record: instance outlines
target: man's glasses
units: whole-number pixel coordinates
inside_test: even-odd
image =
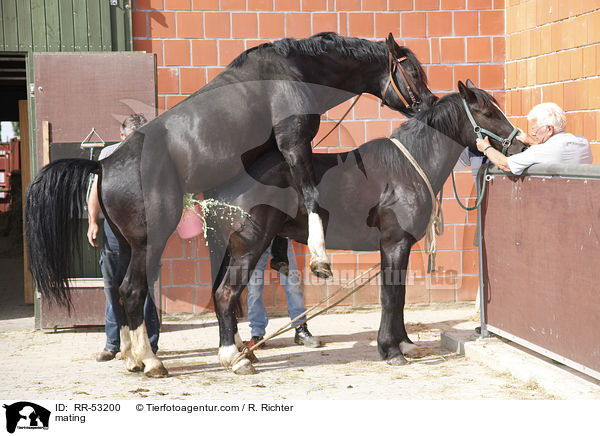
[[[541,129],[548,127],[547,125],[543,125],[545,126],[540,126],[536,128],[532,129],[531,130],[531,136],[535,136]]]

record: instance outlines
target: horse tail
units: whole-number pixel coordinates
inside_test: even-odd
[[[86,193],[90,174],[102,172],[101,162],[83,159],[62,159],[53,162],[41,169],[28,188],[26,197],[25,224],[29,267],[38,290],[51,302],[55,301],[70,308],[71,304],[68,279],[70,266],[75,252],[80,253],[81,225],[86,205]]]

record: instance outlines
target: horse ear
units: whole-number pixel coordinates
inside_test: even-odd
[[[466,84],[467,87],[470,88],[476,88],[476,87],[470,79],[467,79]]]
[[[398,57],[398,53],[400,48],[398,44],[396,43],[394,38],[391,31],[386,39],[386,44],[390,53],[396,57]]]
[[[465,85],[462,81],[458,81],[458,87],[460,95],[468,102],[472,102],[476,100],[476,98],[471,88]]]

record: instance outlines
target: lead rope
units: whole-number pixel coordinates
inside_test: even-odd
[[[338,305],[344,300],[356,292],[376,278],[381,274],[381,269],[374,274],[367,277],[365,281],[357,286],[351,287],[357,281],[370,273],[376,268],[380,266],[380,263],[377,263],[345,285],[339,287],[333,294],[329,295],[280,328],[278,330],[259,341],[249,348],[245,346],[231,363],[231,367],[235,366],[239,362],[267,341],[292,329],[292,324],[302,317],[317,310],[323,303],[330,300],[343,290],[350,288],[348,292],[336,301],[326,306],[317,312],[307,317],[306,322],[315,317]]]
[[[441,205],[442,194],[443,190],[441,188],[439,198],[435,195],[431,185],[427,176],[414,158],[402,143],[395,138],[389,138],[406,157],[423,179],[431,195],[432,206],[432,210],[429,221],[427,225],[424,242],[425,246],[425,250],[428,255],[428,273],[435,269],[435,258],[437,250],[437,245],[436,236],[442,235],[444,230],[443,213]]]
[[[476,201],[475,205],[471,207],[464,205],[459,198],[456,187],[454,172],[452,170],[452,177],[453,189],[455,198],[458,203],[460,207],[467,211],[471,211],[477,209],[480,205],[485,195],[487,184],[487,177],[489,169],[491,165],[490,161],[488,161],[484,170],[482,186],[480,194]]]

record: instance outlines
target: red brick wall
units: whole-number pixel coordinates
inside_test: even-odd
[[[490,91],[504,105],[504,0],[136,0],[133,13],[134,48],[157,53],[159,107],[161,111],[169,108],[212,79],[242,51],[265,41],[286,37],[306,37],[321,31],[334,31],[340,34],[381,40],[391,31],[399,42],[414,50],[426,69],[431,89],[440,95],[456,90],[456,81],[470,78],[476,84]],[[443,207],[446,220],[445,233],[438,241],[437,275],[426,275],[427,261],[419,242],[411,254],[407,292],[407,302],[474,300],[478,282],[477,251],[473,245],[475,214],[462,211],[453,199],[451,186],[446,184]],[[163,307],[167,312],[200,311],[209,308],[209,273],[205,251],[198,240],[182,243],[175,234],[171,239],[163,257]],[[370,139],[389,135],[402,119],[397,113],[379,106],[379,101],[371,96],[364,96],[338,131],[327,139],[318,152],[334,152],[352,148]],[[379,253],[330,252],[335,271],[354,274],[379,261]],[[285,296],[275,277],[267,276],[264,296],[267,307],[285,307]],[[337,287],[339,279],[305,286],[305,303],[315,302]],[[324,135],[351,103],[347,102],[325,114],[317,140]],[[352,297],[348,304],[378,303],[378,288],[370,285]],[[463,198],[475,196],[470,172],[458,174],[459,193]],[[306,247],[297,246],[299,268],[305,269]]]
[[[507,111],[514,123],[523,129],[528,129],[526,116],[531,107],[541,102],[555,102],[567,112],[567,131],[590,139],[595,164],[600,162],[600,94],[600,3],[596,0],[563,1],[551,0],[509,0],[507,12],[507,34],[508,48],[506,69]]]

